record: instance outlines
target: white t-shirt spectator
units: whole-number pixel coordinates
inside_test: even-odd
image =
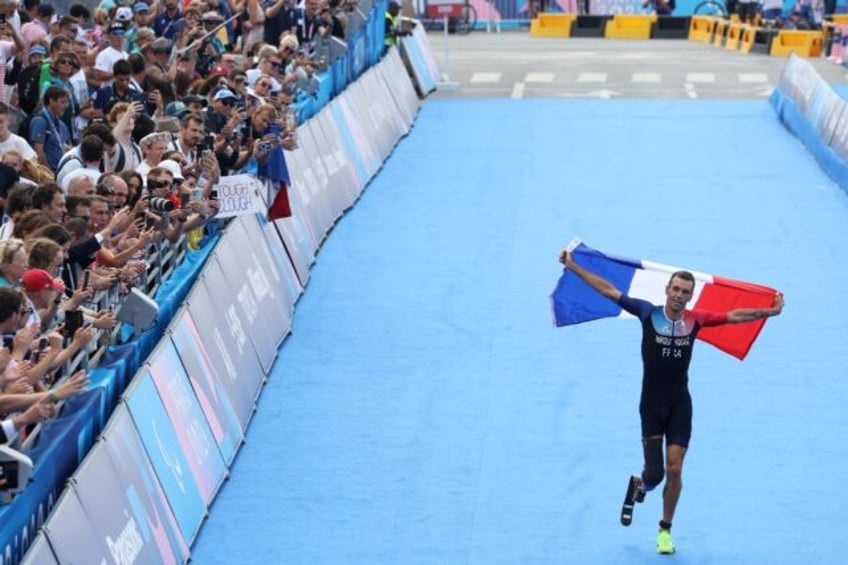
[[[12,59],[15,47],[13,42],[9,40],[0,40],[0,100],[7,103],[10,98],[12,89],[5,89],[5,80],[6,68],[11,66],[13,62]]]
[[[98,70],[111,75],[113,72],[113,66],[116,61],[128,59],[128,55],[125,51],[116,49],[111,46],[109,46],[99,53],[96,58],[95,67]]]
[[[5,141],[0,141],[0,155],[10,150],[18,152],[25,159],[30,160],[37,159],[37,155],[29,143],[23,138],[11,132]]]

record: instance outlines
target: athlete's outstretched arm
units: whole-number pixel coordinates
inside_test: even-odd
[[[566,268],[574,273],[592,288],[604,296],[616,302],[621,298],[622,292],[605,279],[585,269],[576,263],[573,259],[572,253],[567,250],[563,250],[560,256],[560,261]]]
[[[728,312],[727,323],[739,323],[748,322],[760,319],[779,315],[782,311],[784,300],[782,294],[777,294],[774,299],[774,303],[772,307],[768,308],[747,308],[735,309]]]

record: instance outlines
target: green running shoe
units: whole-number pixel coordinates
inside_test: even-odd
[[[671,554],[675,553],[675,547],[671,538],[670,531],[662,528],[659,532],[657,539],[657,554]]]

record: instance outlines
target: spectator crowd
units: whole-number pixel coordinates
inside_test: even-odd
[[[159,0],[103,0],[95,9],[80,3],[59,9],[59,4],[37,0],[0,0],[0,206],[3,212],[0,230],[0,317],[4,343],[0,350],[0,440],[5,444],[56,412],[56,404],[82,390],[87,381],[84,358],[116,335],[116,308],[132,287],[145,288],[151,256],[164,246],[185,245],[195,248],[218,227],[217,184],[223,176],[245,172],[279,184],[283,200],[271,206],[277,217],[290,214],[285,197],[287,177],[284,151],[297,147],[294,104],[317,91],[317,74],[326,69],[334,46],[343,45],[346,36],[367,20],[356,0]]]

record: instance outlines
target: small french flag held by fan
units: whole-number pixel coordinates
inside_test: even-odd
[[[682,270],[689,270],[696,279],[693,297],[688,306],[689,310],[724,312],[739,308],[771,308],[778,291],[767,287],[649,261],[631,259],[605,254],[586,245],[574,238],[567,248],[577,264],[609,281],[624,294],[659,305],[666,304],[665,289],[672,273]],[[551,296],[555,325],[559,327],[610,317],[633,317],[617,304],[601,295],[568,270],[565,270]],[[698,334],[698,338],[739,359],[744,359],[765,323],[765,318],[751,322],[702,328]]]

